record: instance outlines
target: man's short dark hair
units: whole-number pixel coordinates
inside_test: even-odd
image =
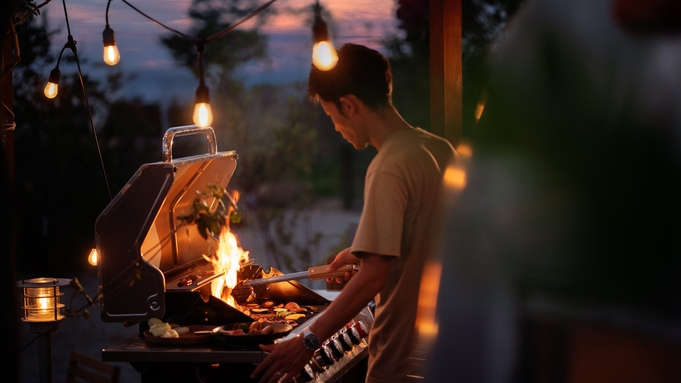
[[[390,65],[387,59],[379,52],[361,45],[346,43],[338,51],[338,63],[334,68],[328,71],[322,71],[313,66],[309,74],[308,91],[309,98],[314,102],[321,100],[334,103],[340,108],[339,98],[350,94],[354,95],[373,110],[392,104],[392,74]]]

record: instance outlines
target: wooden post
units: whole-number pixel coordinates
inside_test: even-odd
[[[430,0],[430,95],[431,131],[445,138],[456,147],[462,139],[462,57],[461,0]]]
[[[10,183],[14,181],[14,125],[13,102],[12,75],[11,71],[5,73],[13,59],[12,48],[12,36],[9,32],[11,28],[12,18],[17,1],[6,0],[0,8],[3,15],[0,24],[0,71],[4,76],[0,81],[0,139],[2,147],[0,151],[6,158],[0,162],[5,164]]]

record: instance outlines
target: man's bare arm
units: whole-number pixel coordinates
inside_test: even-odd
[[[360,260],[360,267],[356,274],[350,279],[341,292],[324,312],[323,317],[313,323],[310,328],[319,338],[323,340],[328,338],[344,326],[361,310],[366,306],[385,285],[387,278],[389,264],[392,258],[385,256],[374,254],[365,253]]]

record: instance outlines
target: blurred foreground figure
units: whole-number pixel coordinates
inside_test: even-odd
[[[449,214],[444,247],[441,254],[442,274],[437,307],[438,336],[428,359],[425,382],[681,382],[681,165],[681,22],[678,1],[528,0],[510,26],[496,54],[484,112],[473,135],[473,154],[467,170],[467,185]]]

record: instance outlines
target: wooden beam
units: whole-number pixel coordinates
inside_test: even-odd
[[[0,8],[0,14],[4,15],[0,18],[0,72],[5,75],[0,81],[0,146],[0,154],[6,157],[0,163],[7,167],[7,174],[10,182],[14,181],[14,124],[13,101],[12,75],[11,71],[7,72],[13,60],[11,25],[13,21],[12,16],[19,1],[13,0],[5,0]]]
[[[462,139],[462,57],[461,0],[429,0],[430,36],[430,95],[431,131],[445,138],[456,147]]]

